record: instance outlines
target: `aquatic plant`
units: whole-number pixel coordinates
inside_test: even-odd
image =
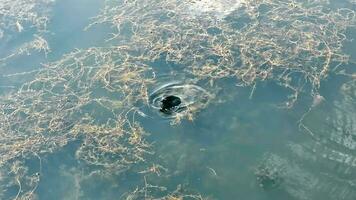
[[[49,64],[33,76],[33,80],[23,85],[17,92],[8,94],[2,98],[1,103],[0,121],[2,125],[0,129],[1,155],[0,165],[3,170],[14,168],[18,160],[26,160],[38,157],[44,154],[54,152],[58,149],[62,148],[71,141],[82,140],[82,144],[76,154],[78,159],[90,164],[104,168],[111,168],[124,169],[135,163],[144,161],[143,154],[150,153],[149,146],[144,137],[145,132],[134,119],[135,109],[133,105],[139,101],[147,102],[147,96],[146,85],[154,80],[144,74],[151,70],[147,65],[134,61],[132,56],[126,57],[125,51],[120,51],[116,47],[112,49],[94,48],[76,51],[64,56],[62,60]],[[24,188],[24,183],[14,182],[20,186],[19,195],[24,195],[21,188]],[[33,175],[21,174],[25,177]],[[99,88],[105,90],[99,92]]]
[[[4,37],[7,31],[14,32],[21,32],[25,29],[34,27],[39,31],[45,31],[49,21],[48,14],[48,6],[54,2],[54,0],[32,0],[28,1],[20,0],[1,0],[0,5],[0,12],[1,20],[0,31],[3,35],[0,38]]]
[[[123,199],[128,200],[136,200],[142,199],[147,200],[151,199],[164,200],[204,200],[204,199],[208,200],[209,199],[202,196],[202,195],[187,191],[186,190],[183,185],[177,185],[176,189],[173,191],[169,191],[169,189],[163,186],[161,186],[153,185],[147,182],[146,177],[145,179],[145,183],[144,187],[140,188],[137,188],[133,191],[128,193],[123,196]]]
[[[327,1],[281,1],[277,0],[247,1],[238,2],[236,10],[227,13],[222,17],[212,11],[190,12],[196,2],[175,0],[165,1],[157,1],[137,0],[118,4],[109,0],[101,15],[97,16],[89,27],[99,23],[109,23],[118,30],[110,40],[120,41],[124,40],[135,46],[142,51],[142,56],[148,60],[154,61],[163,58],[168,63],[175,63],[185,66],[185,71],[200,79],[206,79],[213,84],[216,79],[235,77],[239,86],[254,86],[261,81],[273,80],[277,84],[288,89],[292,92],[285,106],[292,107],[299,94],[308,90],[311,95],[316,94],[322,81],[339,65],[348,61],[348,56],[342,52],[342,44],[347,40],[344,33],[348,27],[355,25],[355,14],[353,10],[345,8],[332,9],[331,4]]]
[[[51,7],[55,0],[0,0],[0,41],[3,42],[14,40],[16,40],[16,37],[23,32],[27,32],[31,33],[32,37],[28,40],[22,42],[17,49],[10,48],[10,52],[2,53],[0,55],[0,65],[4,62],[9,59],[19,55],[28,54],[33,51],[43,51],[46,55],[50,50],[47,42],[42,35],[47,31],[47,26],[50,20],[50,15]]]

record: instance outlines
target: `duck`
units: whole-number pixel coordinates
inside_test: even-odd
[[[182,103],[180,98],[176,96],[172,95],[164,97],[161,101],[161,107],[160,111],[164,113],[166,113],[168,114],[172,112],[174,108],[175,108],[181,104]]]

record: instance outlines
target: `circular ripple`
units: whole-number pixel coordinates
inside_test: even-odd
[[[150,94],[149,101],[150,106],[155,110],[165,117],[172,118],[180,114],[185,114],[191,111],[197,111],[203,108],[208,104],[210,99],[211,99],[211,95],[207,91],[200,87],[196,85],[190,84],[184,84],[177,82],[169,83],[162,85],[156,89]]]

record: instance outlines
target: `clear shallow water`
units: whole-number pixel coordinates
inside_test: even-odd
[[[355,68],[356,49],[353,41],[344,41],[343,51],[350,56],[351,63],[338,66],[346,70],[330,72],[328,78],[322,80],[319,92],[323,100],[319,101],[309,95],[307,87],[301,94],[292,108],[286,110],[285,105],[291,91],[280,86],[274,80],[258,81],[256,85],[238,86],[234,77],[216,79],[212,87],[210,81],[202,80],[188,72],[189,68],[183,64],[167,62],[162,58],[149,62],[147,67],[154,68],[143,77],[153,78],[155,82],[148,87],[148,95],[168,79],[188,82],[199,86],[215,96],[208,105],[201,108],[192,117],[182,118],[178,124],[159,115],[144,102],[139,101],[125,106],[135,108],[128,117],[133,117],[148,134],[143,136],[150,146],[144,162],[129,156],[136,153],[135,148],[128,147],[127,166],[121,162],[121,153],[105,151],[105,147],[114,148],[121,142],[128,146],[137,143],[114,138],[126,137],[135,138],[132,134],[110,137],[108,128],[81,131],[86,133],[74,137],[75,124],[90,124],[85,113],[92,115],[98,124],[111,118],[118,120],[108,110],[93,103],[86,104],[76,112],[67,116],[68,121],[59,121],[53,120],[49,124],[53,130],[41,132],[49,142],[44,144],[63,141],[63,145],[46,146],[38,150],[32,145],[26,146],[31,153],[5,160],[1,174],[2,199],[26,198],[26,192],[30,191],[29,197],[41,199],[129,199],[128,193],[137,191],[136,199],[145,199],[145,192],[147,199],[168,195],[165,199],[199,193],[207,199],[340,199],[351,200],[356,198],[356,162],[355,101],[356,97]],[[8,94],[16,102],[25,96],[22,92],[18,96],[10,94],[27,89],[19,89],[23,83],[30,82],[36,77],[54,77],[66,70],[76,69],[76,65],[70,65],[70,61],[53,70],[53,74],[47,71],[41,75],[33,75],[38,72],[10,75],[16,73],[29,72],[43,68],[40,64],[60,60],[76,48],[85,49],[96,46],[105,47],[119,43],[125,44],[125,40],[105,41],[116,28],[109,25],[98,25],[87,31],[81,31],[91,22],[89,18],[97,15],[104,5],[97,1],[84,2],[56,1],[50,8],[50,22],[46,33],[37,32],[48,41],[52,51],[45,56],[43,52],[34,52],[29,55],[21,55],[2,61],[0,69],[2,74],[0,78],[1,94],[5,100]],[[88,99],[119,99],[127,93],[109,92],[103,87],[90,84],[90,80],[100,77],[106,77],[105,73],[92,75],[89,71],[87,76],[78,76],[81,81],[70,83],[80,85],[84,88],[90,88],[91,93]],[[85,95],[77,87],[72,93],[71,99],[63,103],[60,96],[48,99],[44,105],[55,109],[43,109],[47,112],[60,112],[65,114],[80,101],[75,96]],[[15,51],[27,40],[31,40],[33,32],[24,32],[16,34],[0,46],[1,55],[8,55]],[[3,100],[2,116],[13,113],[7,106],[20,105]],[[105,69],[108,61],[104,59],[98,66],[90,58],[87,65]],[[6,137],[8,128],[1,131],[1,143],[11,143]],[[102,104],[125,111],[119,104],[109,103],[102,100]],[[3,127],[20,126],[12,121],[7,121],[2,119]],[[42,85],[31,85],[29,89],[41,91],[47,88]],[[355,28],[351,26],[346,33],[351,40],[354,36]],[[0,155],[8,155],[12,153],[4,145]],[[16,161],[21,161],[20,166],[26,167],[27,171],[19,167],[12,167]],[[20,135],[33,134],[19,129]],[[35,101],[26,103],[30,108],[35,105]],[[352,6],[340,1],[338,6]],[[35,130],[36,124],[31,127],[29,122],[29,130]],[[167,188],[150,187],[151,184]],[[116,83],[120,87],[127,82]],[[114,57],[120,60],[120,56],[109,54]],[[119,70],[129,68],[128,64]],[[356,10],[354,5],[348,9]],[[75,70],[74,75],[82,73]],[[122,124],[125,128],[132,125]],[[105,165],[94,161],[102,161]],[[182,188],[175,194],[177,188]],[[194,198],[186,196],[184,199]]]

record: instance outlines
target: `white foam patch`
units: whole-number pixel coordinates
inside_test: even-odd
[[[229,14],[241,6],[244,0],[191,0],[189,1],[190,5],[189,8],[193,13],[198,15],[201,14],[206,13],[210,13],[214,14],[217,18],[222,18]]]

